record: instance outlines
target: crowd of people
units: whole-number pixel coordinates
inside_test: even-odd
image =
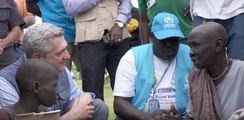
[[[109,75],[111,88],[113,92],[114,100],[113,104],[116,120],[235,120],[244,119],[243,87],[244,83],[244,34],[241,29],[244,24],[244,2],[235,0],[230,1],[222,0],[215,2],[209,0],[201,1],[194,0],[172,1],[148,0],[138,0],[138,9],[133,7],[130,0],[23,0],[0,0],[0,7],[0,120],[14,120],[16,115],[25,113],[60,110],[60,120],[108,120],[109,109],[104,100],[104,75],[107,70]],[[82,90],[79,89],[70,72],[72,61],[80,73],[82,80]],[[42,17],[42,23],[35,24],[35,15]]]

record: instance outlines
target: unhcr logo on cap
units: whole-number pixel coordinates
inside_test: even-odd
[[[155,16],[154,17],[151,28],[151,30],[155,37],[159,40],[163,40],[163,39],[171,37],[175,37],[184,38],[184,36],[181,31],[179,25],[179,21],[177,17],[173,14],[165,12],[161,12],[163,13],[159,13]]]
[[[174,18],[170,17],[166,17],[165,19],[164,17],[164,23],[165,21],[164,28],[170,28],[168,29],[172,28],[175,28],[176,26],[176,24],[174,22]]]
[[[164,18],[165,23],[174,23],[174,19],[171,17],[168,17]]]

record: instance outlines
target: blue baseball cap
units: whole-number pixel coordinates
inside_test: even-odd
[[[184,38],[184,36],[179,26],[179,22],[178,18],[174,15],[166,12],[161,12],[163,13],[158,13],[154,18],[152,23],[151,30],[154,34],[154,35],[158,40],[162,40],[167,38],[174,37]]]

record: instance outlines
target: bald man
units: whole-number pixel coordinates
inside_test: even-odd
[[[191,114],[195,120],[228,120],[232,113],[237,110],[244,107],[244,87],[242,87],[244,84],[244,62],[226,57],[226,53],[227,35],[225,28],[221,25],[217,23],[213,22],[208,22],[193,29],[189,36],[188,43],[191,49],[190,54],[191,59],[194,65],[194,67],[189,76],[189,91],[191,100],[188,111],[191,111],[190,115]]]

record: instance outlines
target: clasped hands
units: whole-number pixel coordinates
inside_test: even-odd
[[[154,112],[150,114],[150,119],[148,120],[180,120],[184,118],[182,117],[181,116],[177,111],[178,110],[176,110],[174,105],[171,105],[171,106],[170,110],[163,110],[159,109]]]
[[[92,116],[94,113],[93,98],[92,100],[91,94],[87,93],[82,93],[75,101],[73,105],[72,106],[71,110],[68,112],[72,112],[72,117],[73,119],[71,120],[87,120],[92,118]]]

